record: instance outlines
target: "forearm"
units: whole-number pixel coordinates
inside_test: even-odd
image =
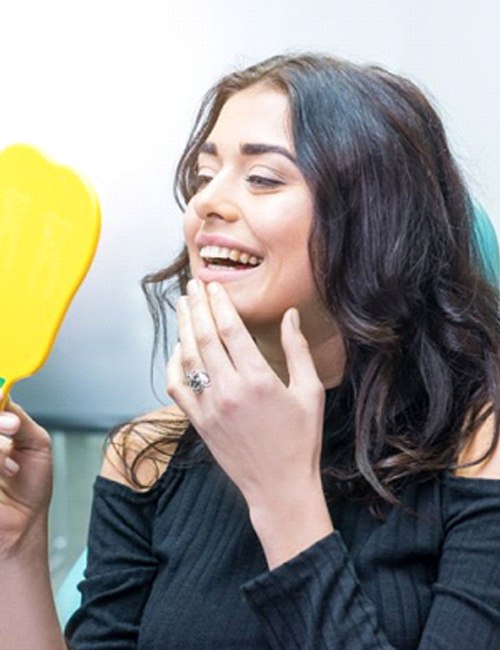
[[[29,539],[24,539],[21,547],[4,559],[0,560],[0,580],[2,599],[0,610],[0,647],[5,650],[66,650],[66,645],[58,621],[50,581],[47,546],[47,529],[46,520],[30,529]]]
[[[376,608],[362,590],[347,551],[338,533],[333,533],[284,564],[271,571],[262,574],[242,585],[243,594],[262,624],[269,646],[273,650],[395,650],[378,624]]]

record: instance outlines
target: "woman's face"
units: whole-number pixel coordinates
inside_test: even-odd
[[[184,227],[192,275],[205,282],[216,281],[223,284],[248,328],[255,333],[278,324],[287,308],[295,305],[301,313],[302,323],[332,329],[331,320],[321,305],[314,281],[308,250],[308,241],[313,219],[313,198],[302,174],[295,162],[295,153],[292,139],[288,99],[283,93],[265,86],[253,86],[234,95],[226,102],[213,129],[203,146],[198,159],[198,190],[187,206]]]

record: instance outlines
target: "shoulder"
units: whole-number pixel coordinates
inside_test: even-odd
[[[497,439],[494,445],[496,426],[494,413],[491,413],[481,425],[470,437],[460,454],[458,460],[459,468],[454,472],[456,476],[473,478],[496,479],[500,479],[500,441]],[[475,463],[465,467],[462,466],[470,463]],[[486,457],[478,462],[477,461],[482,458],[486,453]]]
[[[188,421],[184,414],[175,404],[143,415],[122,426],[110,436],[105,453],[100,473],[102,477],[125,485],[137,491],[147,490],[152,487],[167,468],[169,460],[175,452],[179,440],[187,427]]]

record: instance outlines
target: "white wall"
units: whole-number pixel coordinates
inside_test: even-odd
[[[0,148],[17,141],[34,143],[55,158],[84,172],[98,190],[103,210],[103,233],[95,263],[69,312],[48,363],[36,377],[21,382],[13,393],[36,415],[91,426],[105,426],[157,405],[149,386],[149,357],[152,328],[138,282],[142,275],[163,265],[180,245],[180,217],[171,197],[172,171],[185,140],[200,96],[222,73],[284,50],[321,50],[363,62],[377,62],[412,77],[432,94],[447,124],[454,147],[470,181],[472,189],[500,230],[500,186],[498,182],[500,81],[500,5],[494,0],[418,0],[165,0],[58,0],[16,0],[0,6]]]

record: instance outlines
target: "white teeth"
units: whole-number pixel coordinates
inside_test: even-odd
[[[200,253],[202,257],[216,258],[220,258],[225,259],[229,258],[229,250],[216,246],[206,246],[201,249]]]
[[[262,261],[262,259],[237,249],[232,249],[220,246],[205,246],[200,249],[200,256],[205,259],[223,259],[221,260],[229,259],[234,262],[238,262],[245,265],[256,266]]]

